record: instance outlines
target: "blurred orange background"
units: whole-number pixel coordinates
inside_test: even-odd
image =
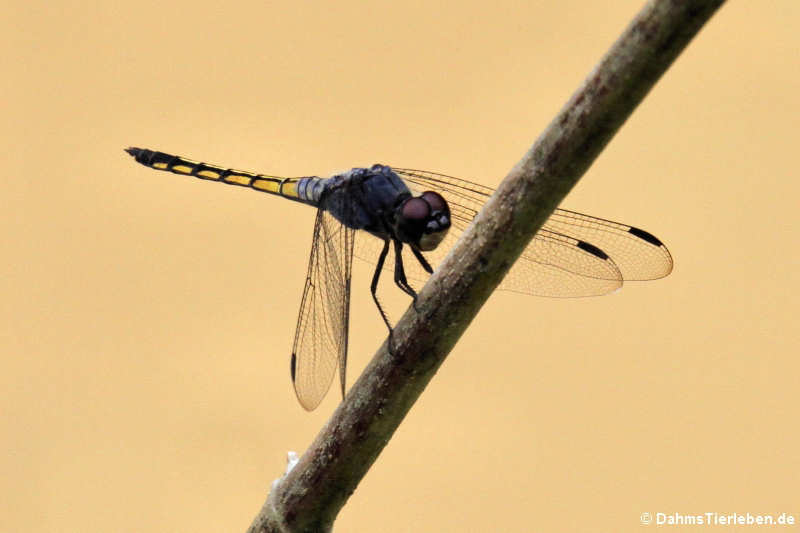
[[[303,451],[340,400],[334,392],[310,415],[299,407],[289,381],[289,355],[313,228],[314,210],[267,195],[144,169],[121,150],[131,144],[278,176],[320,175],[377,162],[443,172],[496,186],[641,7],[641,1],[500,2],[242,2],[34,3],[11,1],[2,20],[2,156],[0,307],[0,530],[5,531],[113,532],[244,531],[265,500],[271,481],[284,471],[287,450]],[[628,285],[605,298],[556,300],[498,292],[490,299],[339,516],[337,531],[641,531],[640,513],[800,513],[796,492],[799,463],[797,326],[800,253],[796,148],[800,85],[800,3],[787,0],[769,3],[731,2],[722,8],[662,79],[563,204],[568,208],[637,225],[665,240],[676,261],[675,272],[666,280]],[[370,267],[359,262],[355,267],[349,377],[351,384],[387,334],[369,297]],[[389,288],[383,298],[405,308],[408,298]]]

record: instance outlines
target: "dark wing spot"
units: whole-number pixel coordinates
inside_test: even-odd
[[[660,240],[650,233],[635,227],[631,227],[628,231],[633,235],[642,239],[656,246],[663,246],[663,244]]]
[[[598,257],[603,260],[607,260],[609,257],[606,253],[596,246],[585,241],[578,241],[577,246],[582,249]]]
[[[291,357],[290,367],[291,379],[293,383],[295,382],[296,368],[296,355],[294,352]]]

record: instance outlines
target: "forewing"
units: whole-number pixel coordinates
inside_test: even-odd
[[[307,411],[317,407],[329,389],[338,366],[342,396],[344,397],[347,353],[351,270],[354,247],[354,230],[344,226],[323,209],[318,209],[314,229],[314,236],[292,353],[291,366],[292,379],[298,400]]]
[[[625,281],[661,279],[671,272],[673,265],[671,254],[660,240],[648,232],[632,226],[563,209],[557,209],[544,224],[540,233],[546,232],[561,233],[593,244],[609,255],[618,266]]]
[[[534,237],[500,285],[500,289],[550,297],[573,297],[599,295],[618,289],[624,280],[655,279],[667,275],[672,269],[672,259],[666,247],[651,234],[630,226],[562,209],[557,209]],[[494,192],[491,188],[465,180],[432,172],[394,168],[414,192],[433,190],[443,195],[451,207],[452,226],[447,238],[432,254],[424,254],[435,267],[449,250],[448,241],[455,242],[488,198]]]

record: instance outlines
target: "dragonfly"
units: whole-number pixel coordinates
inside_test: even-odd
[[[227,168],[153,150],[131,147],[126,150],[136,161],[150,168],[249,188],[312,206],[316,211],[310,256],[290,360],[290,373],[296,396],[304,410],[315,410],[329,390],[338,371],[341,394],[345,397],[352,266],[354,256],[376,264],[369,290],[391,337],[392,325],[376,291],[382,271],[393,276],[394,283],[416,303],[417,294],[408,280],[423,281],[440,263],[495,190],[484,185],[438,173],[377,164],[367,168],[356,168],[325,178],[313,176],[287,178]],[[559,208],[545,222],[497,288],[536,296],[561,297],[599,296],[619,289],[624,281],[657,279],[669,275],[674,264],[670,253],[662,241],[644,229]]]

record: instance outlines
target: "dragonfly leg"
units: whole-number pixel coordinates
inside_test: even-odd
[[[412,246],[411,247],[412,252],[422,266],[429,274],[433,274],[433,269],[427,261],[419,250]]]
[[[379,301],[377,295],[377,289],[379,278],[389,250],[389,240],[385,240],[383,248],[379,256],[376,267],[371,284],[370,289],[373,299],[379,311],[381,316],[389,331],[390,342],[393,329],[384,310]]]
[[[420,264],[429,274],[433,274],[433,269],[431,266],[419,250],[413,246],[410,246],[412,252]],[[420,311],[417,307],[417,296],[415,292],[414,297],[414,302],[413,302],[415,310]]]
[[[402,248],[403,244],[398,240],[394,240],[395,248],[395,267],[394,280],[396,285],[407,294],[412,297],[415,310],[417,310],[417,293],[408,283],[404,270],[402,259]]]

